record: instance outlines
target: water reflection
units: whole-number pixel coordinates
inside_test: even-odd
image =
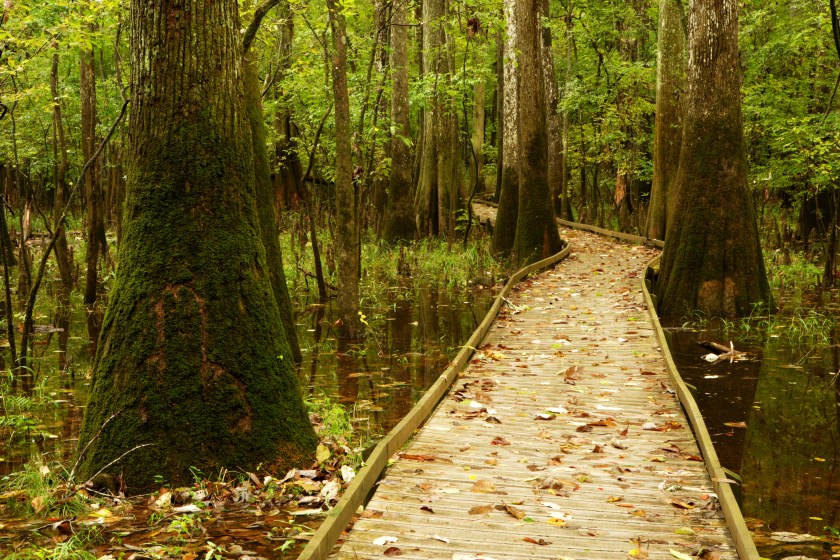
[[[685,381],[696,389],[692,391],[704,417],[722,465],[741,476],[742,484],[734,487],[744,515],[763,524],[765,530],[825,535],[824,526],[840,526],[840,482],[836,468],[840,463],[840,413],[836,372],[840,369],[840,354],[836,342],[818,346],[797,344],[783,336],[773,335],[750,345],[736,343],[737,349],[748,352],[752,360],[740,362],[706,363],[701,357],[707,352],[697,344],[697,340],[711,340],[728,343],[731,335],[716,329],[694,331],[671,327],[672,340],[670,347],[679,370]],[[746,427],[727,425],[744,422]]]

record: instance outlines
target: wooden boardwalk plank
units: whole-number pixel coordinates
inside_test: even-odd
[[[674,552],[692,555],[702,548],[712,552],[710,558],[733,559],[738,557],[693,436],[670,383],[662,355],[640,288],[640,279],[655,250],[629,245],[570,229],[561,234],[573,244],[573,254],[554,269],[523,282],[470,364],[409,446],[400,453],[334,558],[378,558],[399,553],[404,558],[559,558],[574,559],[675,558]],[[396,537],[395,543],[373,544],[380,537]]]

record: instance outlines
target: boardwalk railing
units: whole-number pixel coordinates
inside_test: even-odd
[[[515,285],[529,274],[554,265],[570,255],[570,247],[567,242],[565,248],[555,255],[522,268],[512,275],[497,297],[481,323],[450,364],[425,394],[397,425],[377,444],[364,466],[350,484],[337,504],[328,514],[325,520],[298,558],[298,560],[323,559],[327,557],[358,508],[369,494],[385,469],[391,456],[403,447],[418,427],[426,421],[462,370],[469,364],[470,359],[489,331],[501,307]]]

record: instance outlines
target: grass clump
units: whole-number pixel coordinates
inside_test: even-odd
[[[14,515],[30,517],[74,517],[88,510],[88,506],[84,497],[74,492],[69,491],[68,474],[65,468],[59,463],[46,464],[41,458],[35,456],[22,469],[0,478],[0,502]]]

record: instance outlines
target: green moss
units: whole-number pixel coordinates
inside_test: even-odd
[[[124,477],[132,492],[152,488],[157,473],[176,484],[189,483],[191,465],[207,473],[222,468],[252,468],[263,462],[283,469],[305,461],[314,449],[316,439],[304,409],[287,342],[268,277],[255,208],[248,135],[235,141],[218,135],[211,116],[175,127],[165,141],[144,146],[148,152],[130,169],[124,238],[113,298],[105,318],[88,409],[80,437],[80,450],[92,442],[82,461],[79,475],[88,478],[123,454],[130,452],[106,471]]]

